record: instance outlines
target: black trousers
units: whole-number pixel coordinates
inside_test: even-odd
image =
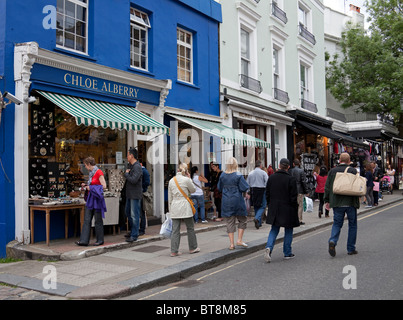
[[[80,243],[87,244],[89,244],[90,237],[91,223],[94,216],[95,216],[95,223],[96,243],[100,243],[104,242],[104,232],[102,215],[100,211],[91,210],[87,208],[86,207],[85,212],[84,221],[82,231],[81,229]]]
[[[319,206],[319,213],[323,214],[324,198],[324,193],[317,193],[320,201]],[[327,216],[329,215],[329,211],[325,209],[325,215]]]

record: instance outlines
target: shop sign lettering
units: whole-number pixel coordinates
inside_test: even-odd
[[[93,78],[71,73],[66,73],[64,76],[64,83],[67,85],[85,89],[98,91],[106,93],[113,94],[129,98],[133,98],[138,99],[140,89],[131,86]]]

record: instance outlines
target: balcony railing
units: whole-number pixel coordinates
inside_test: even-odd
[[[245,75],[241,74],[240,77],[240,85],[243,87],[256,92],[260,94],[263,90],[262,86],[260,81],[249,77]]]
[[[272,5],[272,14],[279,19],[284,23],[286,24],[288,21],[288,19],[286,13],[282,10],[273,2]]]
[[[306,100],[302,99],[301,100],[301,108],[302,108],[309,111],[316,113],[318,112],[317,106],[316,104]]]
[[[394,117],[388,114],[384,114],[368,113],[356,112],[358,113],[348,114],[346,116],[346,121],[349,122],[373,121],[380,121],[380,122],[394,126],[395,122]]]
[[[346,115],[342,113],[329,108],[327,108],[327,116],[336,120],[338,120],[342,122],[346,122]]]
[[[316,40],[314,35],[311,32],[310,33],[306,27],[304,27],[300,22],[299,27],[299,35],[300,35],[314,45],[316,44]]]
[[[279,89],[275,88],[274,89],[274,99],[284,102],[284,103],[288,104],[290,100],[289,97],[288,93]]]

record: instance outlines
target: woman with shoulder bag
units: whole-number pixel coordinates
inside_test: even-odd
[[[194,230],[193,209],[194,209],[193,204],[189,197],[189,194],[194,193],[196,189],[190,177],[186,164],[180,164],[177,174],[169,181],[168,190],[168,204],[172,222],[171,251],[171,258],[182,254],[179,252],[181,220],[185,221],[187,231],[189,250],[190,255],[201,251],[198,247],[196,235]]]

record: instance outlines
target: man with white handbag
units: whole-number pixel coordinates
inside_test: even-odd
[[[343,224],[345,214],[347,214],[348,222],[348,228],[347,251],[349,255],[357,254],[356,248],[357,228],[357,210],[360,206],[359,198],[358,194],[353,196],[350,195],[334,194],[334,185],[336,174],[345,172],[356,176],[357,172],[353,167],[348,168],[350,161],[350,156],[346,153],[342,153],[340,156],[340,165],[330,170],[328,174],[328,178],[326,182],[324,196],[325,208],[328,210],[333,209],[334,222],[332,227],[331,236],[329,240],[329,253],[333,258],[336,254],[335,248],[337,244]]]

